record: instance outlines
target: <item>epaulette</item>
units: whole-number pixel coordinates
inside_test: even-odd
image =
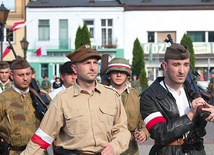
[[[120,96],[118,92],[106,85],[103,85],[104,87],[114,92],[119,96]]]

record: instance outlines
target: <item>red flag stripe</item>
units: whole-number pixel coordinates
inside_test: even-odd
[[[32,141],[36,143],[40,146],[45,149],[49,146],[50,146],[50,145],[54,140],[55,139],[51,137],[39,128],[37,130],[31,139]]]
[[[12,29],[11,27],[10,31],[14,31],[23,27],[26,26],[26,21],[20,21],[22,22],[17,22],[13,24]]]
[[[6,48],[3,53],[3,57],[4,57],[9,53],[11,49],[7,47]]]
[[[154,125],[158,123],[163,122],[165,123],[166,121],[164,117],[157,117],[149,121],[146,125],[147,130],[150,131],[150,130]]]
[[[112,65],[108,65],[108,69],[113,68],[124,68],[128,70],[131,70],[131,67],[127,65],[121,64],[110,64]]]
[[[45,141],[40,137],[37,135],[35,133],[31,139],[32,141],[36,143],[41,147],[44,149],[46,149],[51,145]]]
[[[164,118],[160,112],[157,112],[153,113],[148,116],[144,119],[144,122],[148,131],[149,130],[153,127],[151,126],[153,126],[158,123],[162,122],[166,122],[165,118]]]
[[[36,51],[36,56],[41,56],[42,54],[41,48],[38,48]]]

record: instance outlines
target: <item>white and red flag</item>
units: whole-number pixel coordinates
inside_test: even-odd
[[[15,31],[23,27],[24,27],[32,21],[31,19],[31,21],[27,21],[15,22],[10,30],[11,31]]]
[[[45,47],[41,47],[37,49],[36,52],[36,56],[48,55],[47,54],[47,52]]]
[[[9,53],[11,49],[5,44],[3,44],[3,51],[2,56],[3,58]]]

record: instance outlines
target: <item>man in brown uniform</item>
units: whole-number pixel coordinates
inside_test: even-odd
[[[32,71],[30,65],[25,59],[19,58],[12,61],[11,70],[10,76],[13,81],[12,87],[5,91],[0,94],[0,136],[1,142],[6,142],[1,144],[0,150],[0,154],[5,154],[7,149],[2,148],[2,144],[9,144],[10,148],[9,155],[19,155],[25,148],[30,139],[38,127],[40,122],[36,115],[36,111],[32,103],[33,102],[30,95],[29,89],[29,85],[31,81]]]
[[[121,58],[114,58],[109,62],[108,67],[106,73],[108,76],[110,80],[110,84],[111,84],[109,87],[116,91],[120,96],[122,100],[128,119],[128,128],[132,135],[129,145],[129,149],[122,155],[139,155],[139,151],[137,143],[138,142],[142,143],[149,138],[149,133],[146,128],[141,117],[140,111],[139,94],[137,90],[128,86],[127,81],[128,79],[131,75],[131,68],[129,64],[128,60]]]
[[[72,86],[61,92],[53,99],[49,108],[42,121],[40,126],[28,144],[26,150],[20,155],[40,154],[50,145],[57,136],[57,154],[75,153],[79,155],[99,154],[106,155],[118,155],[125,151],[128,147],[130,138],[130,133],[127,128],[127,117],[122,103],[118,95],[111,89],[97,82],[96,79],[98,72],[98,60],[101,58],[95,49],[91,49],[89,45],[83,45],[74,52],[67,55],[67,56],[72,62],[72,69],[77,75],[77,80]]]
[[[9,78],[10,72],[10,65],[6,62],[4,61],[0,61],[0,93],[7,89],[9,89],[12,85],[12,83]]]

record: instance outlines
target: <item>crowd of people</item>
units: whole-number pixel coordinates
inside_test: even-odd
[[[161,66],[165,73],[163,77],[159,77],[147,88],[141,91],[139,80],[136,74],[132,75],[131,66],[128,60],[121,58],[114,58],[108,62],[108,66],[105,73],[109,80],[109,85],[103,84],[97,80],[98,70],[98,62],[101,58],[97,51],[88,45],[84,45],[66,56],[71,60],[64,63],[60,69],[60,77],[56,77],[52,84],[45,75],[41,84],[35,79],[35,71],[25,59],[18,57],[12,61],[11,65],[4,61],[0,61],[0,154],[19,155],[41,154],[56,155],[63,155],[67,154],[78,155],[139,155],[138,143],[142,144],[149,138],[154,139],[154,144],[150,151],[149,155],[161,155],[165,154],[180,155],[206,155],[203,144],[203,137],[206,133],[205,129],[207,122],[214,122],[214,106],[210,99],[199,97],[193,97],[185,85],[185,83],[190,67],[190,54],[188,50],[185,46],[175,43],[167,48]],[[31,83],[34,80],[39,90],[35,90]],[[214,77],[211,77],[209,88],[210,93],[213,87],[211,85]],[[44,96],[49,100],[44,102]],[[129,84],[130,78],[133,78]]]

